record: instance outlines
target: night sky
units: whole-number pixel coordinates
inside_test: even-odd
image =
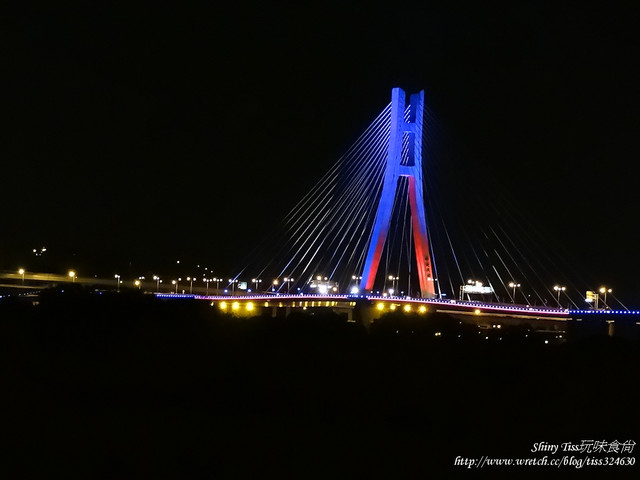
[[[370,4],[222,2],[141,7],[93,2],[73,8],[26,9],[0,21],[0,42],[3,60],[2,197],[0,268],[11,270],[28,260],[32,248],[46,246],[53,256],[90,265],[96,274],[112,275],[115,268],[168,269],[176,261],[206,264],[223,276],[277,222],[336,160],[389,101],[392,86],[413,92],[424,89],[442,141],[438,161],[464,171],[482,170],[505,189],[501,193],[541,231],[552,232],[559,247],[573,255],[592,276],[613,287],[630,305],[640,305],[637,200],[640,67],[637,2],[604,2],[597,8],[586,7],[588,2],[519,2],[446,2],[439,6],[402,4],[372,9]]]

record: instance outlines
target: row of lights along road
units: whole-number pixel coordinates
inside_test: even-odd
[[[223,278],[213,278],[203,278],[203,281],[206,285],[206,293],[208,296],[209,282],[216,282],[216,290],[219,290],[219,285]],[[560,307],[560,293],[567,291],[565,286],[554,285],[553,289],[557,294],[557,302]],[[389,275],[388,278],[392,283],[392,288],[388,290],[390,295],[395,294],[395,286],[400,277]],[[522,284],[515,282],[511,282],[507,285],[513,290],[512,303],[515,303],[516,292],[516,288],[520,288]],[[599,291],[604,297],[603,303],[607,306],[607,294],[612,292],[612,288],[600,287]],[[290,287],[290,283],[294,281],[294,278],[284,276],[283,280],[287,285],[287,293],[289,293]],[[152,280],[156,281],[156,291],[159,291],[160,284],[164,281],[158,276],[154,275]],[[115,274],[114,277],[116,281],[117,291],[119,291],[120,286],[123,282],[119,274]],[[262,279],[254,278],[250,281],[254,284],[256,292],[258,290],[258,286],[262,283]],[[180,276],[177,280],[170,281],[175,287],[175,293],[178,293],[179,282],[183,280]],[[190,294],[193,290],[193,282],[197,279],[194,277],[186,277],[186,281],[190,283]],[[146,277],[139,277],[134,281],[134,285],[140,289],[142,284],[141,282]],[[22,285],[24,285],[26,269],[20,268],[17,273],[22,276]],[[273,279],[271,288],[274,293],[279,284],[279,279]],[[235,285],[240,281],[236,279],[229,279],[229,284],[232,285],[232,290],[235,294]],[[69,270],[68,275],[75,283],[76,275],[75,270]],[[363,277],[353,275],[351,279],[359,281]],[[350,293],[357,293],[357,290]]]

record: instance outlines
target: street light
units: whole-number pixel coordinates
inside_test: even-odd
[[[172,285],[175,285],[175,292],[177,295],[178,289],[178,282],[176,280],[172,280]]]
[[[18,272],[22,277],[22,284],[24,287],[24,280],[25,270],[22,268],[21,267],[18,271]]]
[[[229,282],[232,286],[232,295],[235,295],[235,284],[239,281],[236,279],[229,279]]]
[[[396,281],[400,279],[399,278],[398,276],[389,275],[388,278],[388,279],[392,281],[392,288],[395,292],[396,286]]]
[[[206,296],[208,296],[209,286],[209,284],[211,280],[207,278],[203,278],[203,280],[206,284]]]
[[[194,278],[190,277],[187,277],[186,280],[190,282],[190,294],[192,294],[192,287]]]
[[[604,294],[604,302],[605,308],[609,308],[607,304],[606,297],[607,299],[607,293],[611,293],[612,291],[612,289],[611,288],[601,287],[599,290],[600,293]]]
[[[362,276],[352,275],[352,280],[354,281],[354,285],[350,290],[352,294],[356,294],[359,292],[359,288],[362,278]]]
[[[219,283],[223,280],[220,278],[213,278],[212,281],[216,282],[216,289],[218,292],[219,295]]]
[[[567,287],[555,285],[553,288],[557,293],[557,302],[559,307],[561,307],[560,300],[559,302],[560,294],[560,293],[565,291]]]
[[[278,279],[274,279],[272,283],[272,291],[274,292],[276,291],[276,287],[279,285],[279,281]]]
[[[515,303],[516,289],[517,288],[521,287],[521,284],[514,282],[510,282],[509,285],[509,287],[513,289],[513,292],[512,303],[516,304]]]
[[[289,277],[285,277],[284,280],[285,283],[287,283],[287,294],[289,294],[290,290],[290,283],[295,280],[294,279]]]
[[[255,287],[254,289],[257,293],[258,289],[258,284],[262,282],[262,279],[254,278],[252,280],[252,284],[253,282]]]
[[[134,285],[138,287],[139,290],[141,286],[141,281],[138,279],[134,281]]]
[[[76,282],[75,281],[76,276],[76,272],[74,271],[69,271],[68,274],[68,276],[72,278],[72,283]]]
[[[154,278],[152,279],[156,281],[156,292],[159,292],[159,289],[160,277],[155,275],[152,277]]]
[[[119,274],[115,274],[114,278],[116,279],[117,287],[117,291],[119,292],[120,279],[120,275]]]

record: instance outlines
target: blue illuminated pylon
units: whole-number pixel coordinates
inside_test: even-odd
[[[373,287],[390,224],[398,181],[401,176],[408,178],[408,190],[420,288],[422,297],[435,297],[435,291],[426,225],[423,195],[422,158],[422,140],[424,97],[424,90],[410,96],[409,121],[405,121],[405,92],[399,88],[393,88],[391,113],[389,145],[383,187],[378,207],[373,231],[366,258],[361,281],[361,288],[369,292]],[[403,166],[402,161],[402,146],[405,134],[407,134],[408,148],[408,158]]]

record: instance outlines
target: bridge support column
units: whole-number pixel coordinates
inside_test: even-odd
[[[422,158],[422,143],[424,96],[424,90],[410,96],[409,121],[405,121],[405,92],[399,88],[393,88],[392,95],[390,134],[384,181],[373,230],[364,266],[360,288],[369,292],[373,287],[390,225],[399,178],[407,176],[409,183],[409,198],[414,236],[414,241],[420,287],[422,297],[435,297],[435,288],[426,226],[423,193]],[[402,153],[403,142],[409,144],[404,159]]]
[[[375,311],[373,306],[370,302],[366,301],[362,301],[357,303],[353,310],[356,321],[359,321],[363,326],[367,332],[369,332],[370,326],[374,320],[374,315]]]

